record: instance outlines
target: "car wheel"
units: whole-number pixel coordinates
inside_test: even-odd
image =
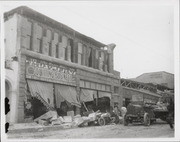
[[[145,126],[149,126],[150,124],[150,118],[148,113],[145,113],[144,116],[144,124]]]
[[[126,115],[124,115],[123,120],[124,127],[125,126],[127,126],[129,122]]]
[[[98,119],[98,122],[100,126],[104,126],[106,123],[105,124],[105,119],[102,117]]]

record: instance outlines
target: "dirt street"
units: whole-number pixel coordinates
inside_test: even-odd
[[[96,126],[87,127],[79,128],[67,129],[56,131],[41,132],[33,133],[9,134],[9,138],[31,139],[67,139],[71,138],[75,139],[88,138],[161,138],[174,137],[174,130],[170,129],[169,125],[164,123],[160,123],[158,124],[154,124],[148,127],[141,124],[137,124],[126,126],[121,125],[123,124],[116,125]]]

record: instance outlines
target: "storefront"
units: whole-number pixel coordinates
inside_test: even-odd
[[[80,95],[80,100],[83,104],[83,106],[86,110],[86,111],[93,109],[93,111],[101,110],[99,111],[104,112],[105,112],[110,109],[110,102],[112,97],[112,93],[111,93],[109,89],[109,91],[105,90],[105,87],[103,91],[101,90],[103,89],[98,89],[98,87],[96,87],[101,85],[96,85],[97,83],[96,84],[93,82],[90,83],[90,82],[85,81],[85,86],[81,85],[80,92],[81,92]],[[92,84],[89,86],[95,86],[93,87],[88,87],[87,83],[88,84]],[[107,87],[108,89],[108,84]],[[81,82],[83,82],[82,80]],[[102,84],[101,86],[103,86]]]
[[[25,91],[26,93],[26,97],[24,114],[26,119],[32,118],[32,120],[38,117],[49,110],[53,110],[57,111],[58,115],[62,116],[66,116],[68,111],[73,111],[75,115],[79,114],[83,115],[83,112],[91,111],[91,110],[95,111],[99,110],[105,112],[109,110],[111,105],[113,108],[113,102],[119,103],[117,99],[118,95],[114,93],[114,85],[112,87],[113,79],[109,77],[102,76],[104,75],[91,73],[83,70],[62,65],[26,56],[25,65],[25,79],[27,87]],[[109,82],[105,82],[108,78]]]
[[[91,104],[95,111],[99,109],[105,111],[111,106],[114,106],[114,100],[116,100],[116,104],[122,105],[121,101],[122,95],[120,88],[120,73],[114,70],[113,54],[115,46],[115,44],[110,44],[106,45],[74,30],[65,25],[35,11],[26,7],[20,7],[5,14],[5,25],[8,25],[7,29],[8,33],[5,37],[6,41],[6,60],[16,57],[17,67],[16,93],[17,101],[16,113],[18,117],[14,122],[24,122],[31,118],[32,120],[48,110],[56,110],[59,115],[67,115],[67,111],[73,111],[75,115],[81,113],[82,106],[89,105]],[[118,96],[119,100],[114,99],[114,95]],[[11,35],[16,35],[13,40]],[[12,45],[18,45],[12,47],[11,42],[14,41]],[[9,27],[13,27],[13,30],[9,29]],[[14,33],[16,31],[19,33]]]
[[[131,101],[139,103],[155,103],[153,104],[157,103],[160,97],[160,95],[150,92],[140,90],[136,90],[131,88],[123,87],[123,105],[127,107],[127,106]]]
[[[30,104],[30,102],[32,102],[32,106],[32,108],[30,106],[29,109],[34,109],[32,111],[33,117],[37,117],[42,114],[37,114],[39,108],[42,111],[43,108],[47,110],[57,110],[58,113],[63,115],[67,115],[67,111],[71,109],[76,112],[76,108],[80,108],[81,106],[80,101],[79,103],[76,87],[76,71],[75,69],[60,65],[33,58],[27,56],[26,61],[26,73],[27,91],[30,95],[29,96],[29,100],[25,103]],[[67,106],[66,110],[62,110],[66,107],[64,106]],[[39,99],[39,104],[37,103],[38,101]],[[33,106],[33,103],[36,106]]]

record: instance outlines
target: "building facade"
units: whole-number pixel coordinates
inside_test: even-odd
[[[173,74],[163,71],[159,72],[155,72],[149,73],[145,73],[139,76],[132,80],[134,80],[140,82],[146,83],[150,83],[157,84],[167,87],[171,89],[174,89],[174,74]]]
[[[7,121],[11,123],[16,123],[25,122],[32,116],[37,117],[46,110],[55,110],[63,113],[63,105],[66,101],[67,110],[73,110],[76,115],[81,113],[82,104],[95,103],[96,106],[105,100],[109,100],[109,106],[117,105],[122,106],[122,88],[120,85],[120,72],[114,71],[113,62],[113,51],[116,45],[112,44],[106,45],[97,41],[78,32],[69,27],[50,18],[26,7],[20,7],[4,14],[5,25],[5,44],[6,78],[5,82],[6,86],[6,95],[9,99],[11,112],[7,115]],[[97,109],[103,109],[101,104]]]
[[[121,83],[123,90],[123,105],[127,107],[128,104],[132,101],[132,102],[147,103],[151,103],[156,104],[161,96],[158,92],[156,87],[148,84],[139,82],[126,79],[121,79]]]

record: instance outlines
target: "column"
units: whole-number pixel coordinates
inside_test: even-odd
[[[78,42],[74,40],[73,41],[73,61],[74,63],[78,63]]]
[[[78,43],[78,64],[82,65],[82,53],[83,49],[82,48],[82,43]]]
[[[59,43],[58,44],[58,58],[65,60],[65,48],[63,47],[63,43],[61,42]]]
[[[67,39],[68,40],[66,36],[62,36],[62,59],[67,60],[67,41],[68,43]]]
[[[34,23],[33,26],[32,43],[32,50],[36,52],[40,52],[40,48],[42,35],[42,27],[40,26],[36,23]]]
[[[50,55],[53,57],[56,57],[56,49],[59,41],[58,38],[59,40],[59,35],[56,33],[54,33],[54,38],[51,43]],[[58,57],[59,57],[59,56],[58,55]]]
[[[108,61],[108,68],[110,73],[113,73],[114,68],[113,55],[113,51],[116,45],[112,43],[112,44],[107,45]]]
[[[10,123],[12,124],[17,123],[17,117],[18,119],[17,113],[18,109],[17,104],[18,106],[17,97],[17,92],[15,91],[10,91],[9,93],[11,96],[9,104],[10,102],[10,111],[7,113],[10,113]]]
[[[68,43],[67,48],[67,61],[70,61],[71,63],[71,49],[70,40],[69,38],[67,45]]]
[[[86,63],[86,45],[83,44],[82,59],[82,65],[84,65],[85,67]]]
[[[51,39],[52,39],[51,35],[52,35],[50,30],[46,30],[46,37],[45,35],[42,39],[42,53],[46,55],[49,55],[49,51]]]
[[[90,62],[89,64],[89,60],[91,52],[91,48],[88,46],[87,45],[86,52],[86,66],[89,66]]]
[[[99,69],[99,65],[98,67],[99,63],[99,51],[97,50],[95,50],[95,69]]]

